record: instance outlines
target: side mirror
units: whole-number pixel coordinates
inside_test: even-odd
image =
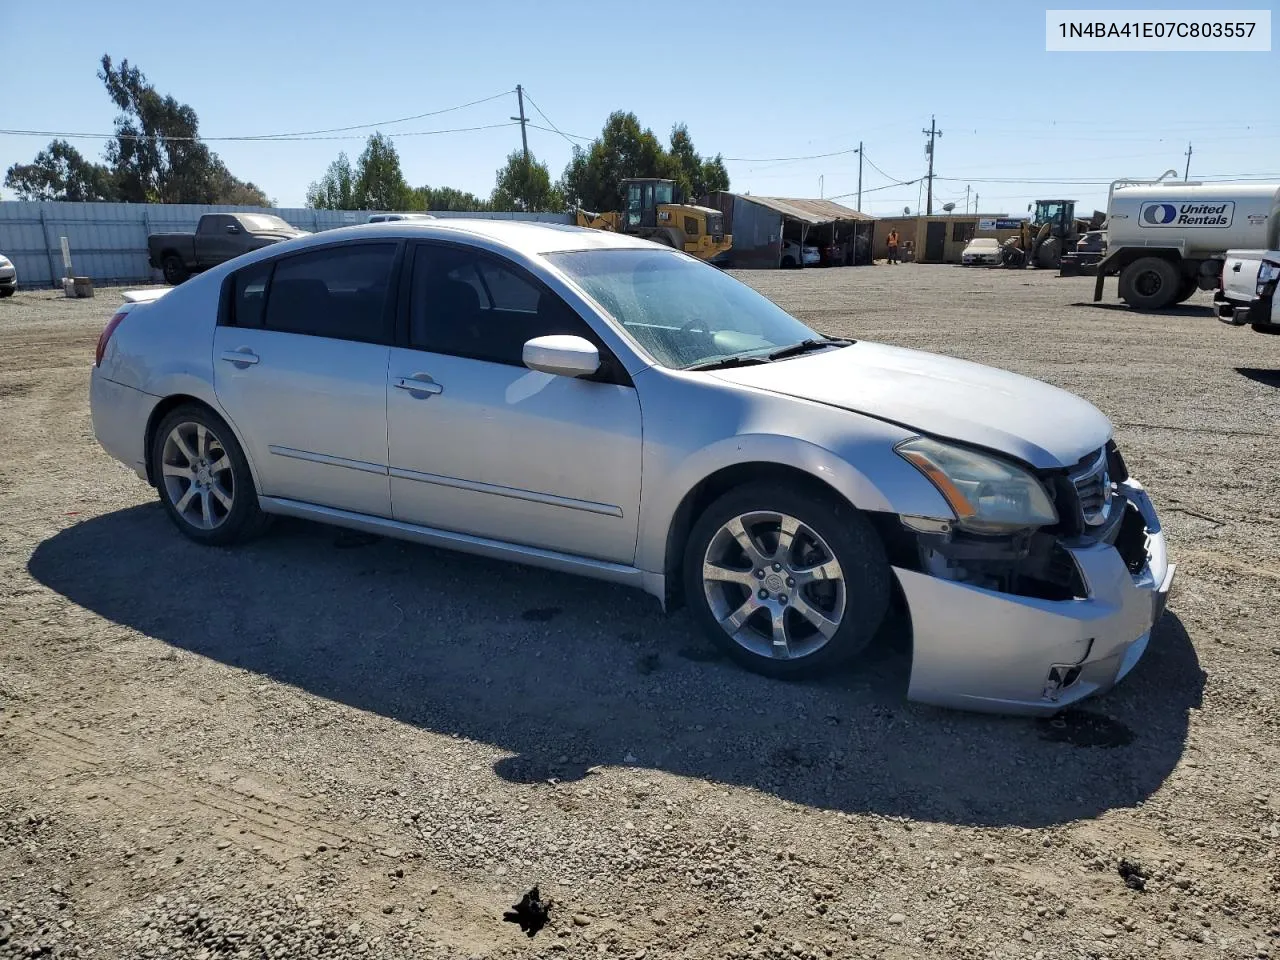
[[[229,234],[236,234],[240,233],[240,229],[238,225],[235,224],[231,224],[226,227],[226,232]]]
[[[528,340],[523,346],[522,359],[525,366],[532,370],[560,376],[573,377],[588,376],[597,372],[600,366],[600,355],[596,347],[586,339],[572,335],[548,335]]]

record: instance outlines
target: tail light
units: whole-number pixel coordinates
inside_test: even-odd
[[[110,338],[127,314],[127,310],[121,310],[111,317],[98,338],[95,355],[95,367],[100,367]]]

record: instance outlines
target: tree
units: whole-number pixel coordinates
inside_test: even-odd
[[[312,208],[346,210],[358,209],[355,196],[355,177],[346,152],[341,152],[336,160],[331,163],[320,180],[310,184],[306,193],[306,205]]]
[[[131,202],[192,203],[239,202],[267,206],[267,198],[256,186],[233,177],[217,155],[199,140],[198,119],[194,109],[169,95],[162,96],[137,67],[131,66],[126,58],[115,68],[110,56],[104,54],[98,75],[120,112],[115,121],[116,139],[107,145],[106,158],[113,169],[120,199]]]
[[[105,165],[94,163],[84,158],[77,149],[66,141],[55,139],[28,164],[13,164],[6,173],[5,186],[15,191],[21,200],[107,201],[117,199],[118,194],[113,171]]]
[[[408,210],[419,211],[446,211],[479,212],[491,209],[489,201],[480,198],[474,194],[451,187],[432,188],[426,185],[411,189]]]
[[[591,210],[617,210],[623,205],[619,186],[621,179],[633,177],[674,177],[677,171],[675,162],[652,131],[641,127],[634,113],[618,111],[610,114],[599,137],[586,149],[575,147],[573,155],[560,180],[559,189],[566,198]]]
[[[402,173],[398,153],[392,140],[379,132],[369,136],[365,149],[357,161],[355,172],[355,201],[357,208],[394,211],[407,209],[410,201],[410,189]]]
[[[720,155],[706,160],[697,153],[685,123],[674,125],[670,136],[670,153],[678,173],[678,179],[688,198],[699,199],[714,191],[729,190],[729,176]]]
[[[642,128],[635,114],[618,111],[609,116],[599,137],[585,149],[577,147],[559,182],[559,188],[564,197],[591,210],[620,210],[623,200],[618,184],[625,178],[660,177],[676,180],[688,199],[696,199],[713,190],[728,190],[729,178],[721,157],[705,159],[698,155],[685,124],[674,125],[670,138],[670,150],[666,149],[650,129]]]
[[[563,196],[552,184],[547,166],[537,161],[531,153],[527,158],[522,150],[515,150],[508,156],[506,164],[496,172],[496,183],[491,199],[491,209],[500,211],[551,212],[562,210],[564,206]]]

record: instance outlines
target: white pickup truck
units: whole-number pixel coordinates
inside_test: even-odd
[[[1255,332],[1280,333],[1280,300],[1276,298],[1277,285],[1280,280],[1280,250],[1229,250],[1226,254],[1217,291],[1214,300],[1218,318],[1224,322],[1234,325],[1250,324]]]

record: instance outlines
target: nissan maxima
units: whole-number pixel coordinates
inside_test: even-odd
[[[1116,684],[1143,655],[1174,578],[1160,523],[1144,487],[1129,475],[1107,419],[1090,403],[1044,383],[961,360],[820,334],[738,280],[685,254],[623,235],[557,225],[453,219],[361,225],[305,236],[238,257],[172,290],[132,294],[101,333],[91,380],[92,419],[99,443],[154,488],[178,531],[201,544],[227,545],[255,536],[273,515],[297,517],[637,586],[671,608],[686,605],[709,637],[747,668],[778,678],[823,675],[858,658],[894,605],[911,624],[910,698],[935,705],[1045,715]]]

